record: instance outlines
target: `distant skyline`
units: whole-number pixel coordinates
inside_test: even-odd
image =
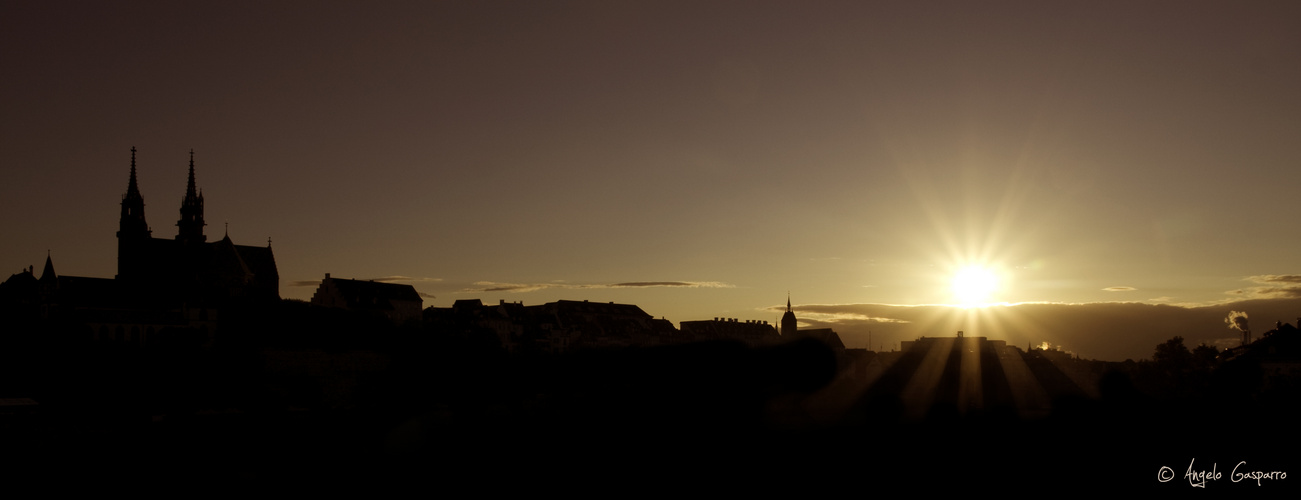
[[[9,2],[0,7],[0,138],[5,164],[0,182],[0,274],[43,263],[47,249],[63,275],[114,276],[118,209],[135,146],[140,189],[155,237],[173,237],[192,148],[211,242],[226,232],[241,245],[273,244],[283,297],[308,300],[322,276],[412,283],[429,306],[446,307],[459,298],[541,304],[565,298],[635,304],[675,323],[723,316],[776,322],[788,293],[806,325],[835,327],[850,348],[881,344],[961,330],[1018,344],[1048,342],[1101,359],[1142,358],[1173,331],[1207,342],[1237,339],[1221,314],[1245,310],[1256,333],[1301,316],[1301,229],[1294,202],[1301,190],[1301,38],[1295,36],[1301,5],[1285,2],[588,2],[277,2],[57,4]],[[1019,310],[918,307],[962,303],[1036,303]],[[1148,333],[1118,339],[1088,332],[1123,324]],[[967,268],[983,269],[969,289],[956,291],[952,281]],[[1006,328],[1007,314],[1035,320],[1034,327]],[[1083,310],[1100,320],[1094,330],[1077,330]],[[1147,305],[1123,313],[1117,302]]]

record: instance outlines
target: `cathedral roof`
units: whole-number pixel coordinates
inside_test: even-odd
[[[232,245],[238,253],[247,269],[255,275],[278,278],[278,272],[271,247],[265,247],[241,245]]]

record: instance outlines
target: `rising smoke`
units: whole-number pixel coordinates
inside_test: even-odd
[[[1247,313],[1236,311],[1230,311],[1229,315],[1225,318],[1225,322],[1231,330],[1232,329],[1237,330],[1241,332],[1245,332],[1249,330]]]

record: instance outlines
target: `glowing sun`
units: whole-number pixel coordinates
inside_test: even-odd
[[[993,293],[998,287],[999,280],[996,274],[988,268],[970,266],[960,269],[953,278],[951,284],[952,290],[959,302],[963,305],[969,306],[980,305],[988,302]]]

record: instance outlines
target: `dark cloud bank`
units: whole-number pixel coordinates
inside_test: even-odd
[[[1301,299],[1276,298],[1248,300],[1200,307],[1136,303],[1086,303],[1082,304],[1032,303],[966,309],[948,306],[902,306],[878,304],[800,305],[795,308],[802,328],[830,327],[838,331],[849,347],[866,347],[870,331],[873,349],[897,347],[899,341],[912,340],[920,336],[951,336],[962,330],[967,335],[1000,339],[1022,348],[1047,342],[1084,358],[1114,361],[1150,358],[1156,345],[1175,336],[1181,336],[1189,347],[1204,343],[1223,348],[1237,345],[1240,333],[1227,325],[1225,320],[1232,311],[1246,312],[1250,316],[1251,328],[1256,337],[1273,328],[1276,322],[1295,323],[1301,315]]]

